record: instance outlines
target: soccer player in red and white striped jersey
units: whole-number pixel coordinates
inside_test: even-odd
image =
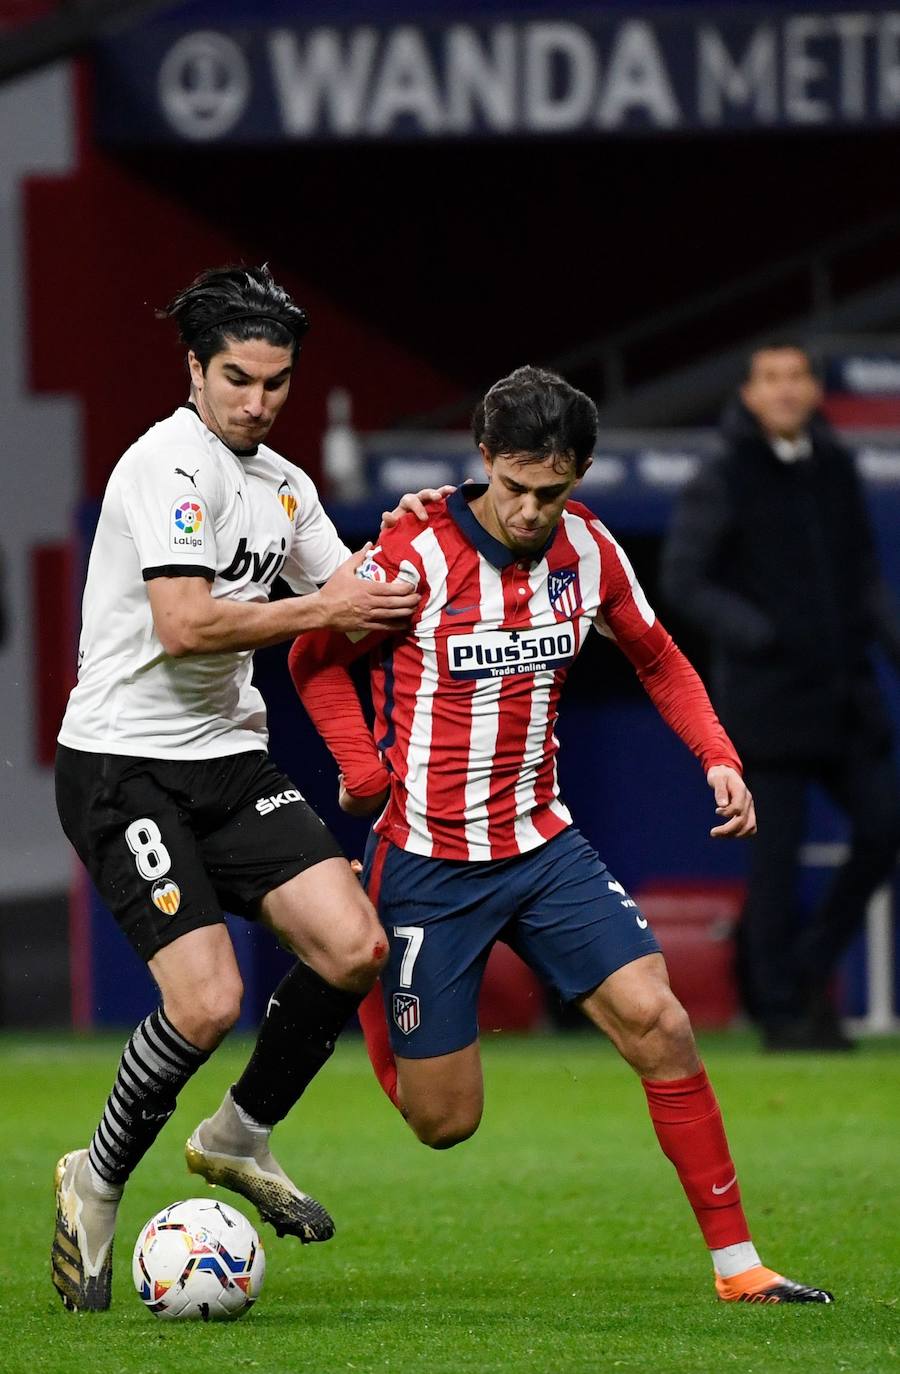
[[[712,1254],[718,1295],[727,1301],[831,1302],[831,1294],[787,1279],[762,1265],[750,1237],[716,1098],[696,1051],[689,1019],[669,988],[662,954],[648,922],[575,827],[558,791],[554,726],[564,678],[592,626],[623,649],[662,715],[699,759],[716,798],[716,838],[753,834],[754,807],[733,746],[719,723],[699,678],[656,618],[621,547],[591,511],[571,498],[596,442],[596,411],[591,400],[551,373],[524,367],[493,386],[475,412],[474,432],[485,462],[487,484],[463,487],[431,510],[427,526],[407,518],[383,536],[358,573],[377,581],[407,581],[420,595],[413,621],[401,634],[355,637],[327,631],[301,636],[290,651],[291,672],[304,704],[340,765],[342,806],[354,814],[380,813],[367,849],[364,877],[392,946],[388,965],[361,1013],[370,1056],[382,1086],[424,1143],[443,1149],[471,1136],[480,1121],[483,1095],[477,1024],[477,993],[489,949],[500,935],[565,999],[577,1003],[641,1076],[659,1143],[675,1167]],[[368,650],[376,715],[374,734],[368,729],[346,665]]]

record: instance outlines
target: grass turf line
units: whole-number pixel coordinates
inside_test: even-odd
[[[899,1041],[871,1042],[854,1057],[760,1056],[746,1036],[707,1037],[703,1053],[721,1099],[753,1232],[765,1261],[802,1281],[833,1287],[839,1299],[834,1308],[742,1308],[715,1303],[707,1254],[672,1169],[657,1148],[638,1083],[606,1044],[591,1036],[486,1042],[486,1117],[475,1139],[450,1152],[434,1153],[418,1144],[377,1089],[359,1041],[347,1039],[293,1116],[276,1133],[276,1153],[298,1182],[334,1211],[339,1234],[326,1245],[303,1247],[260,1226],[268,1260],[267,1282],[257,1307],[238,1325],[165,1324],[145,1313],[130,1284],[131,1248],[142,1223],[165,1204],[206,1191],[185,1169],[180,1149],[191,1128],[214,1108],[246,1058],[248,1041],[228,1042],[185,1090],[175,1116],[130,1182],[120,1213],[112,1311],[74,1316],[65,1312],[49,1283],[53,1165],[63,1151],[86,1143],[113,1077],[124,1036],[80,1038],[1,1036],[0,1367],[4,1374],[210,1374],[221,1369],[291,1374],[394,1370],[449,1374],[520,1374],[617,1370],[661,1374],[757,1374],[900,1371],[898,1101]],[[251,1206],[223,1191],[225,1197],[259,1222]]]

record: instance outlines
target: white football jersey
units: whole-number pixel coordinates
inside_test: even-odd
[[[165,651],[155,631],[146,582],[157,575],[202,576],[210,580],[212,596],[251,602],[267,602],[276,576],[281,575],[296,593],[309,593],[323,583],[350,554],[321,506],[314,484],[305,473],[263,444],[251,455],[236,455],[207,427],[193,408],[185,405],[144,434],[120,459],[109,479],[92,548],[84,594],[77,684],[71,693],[59,736],[60,743],[78,750],[172,759],[202,759],[267,747],[265,703],[252,683],[252,651],[228,652],[172,657]]]

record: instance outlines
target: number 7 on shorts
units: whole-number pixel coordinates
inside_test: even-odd
[[[399,980],[401,988],[412,988],[414,966],[422,945],[424,937],[424,931],[423,927],[407,926],[393,926],[393,932],[395,937],[406,940],[407,946],[402,958]]]

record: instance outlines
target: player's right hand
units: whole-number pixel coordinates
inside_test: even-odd
[[[372,545],[367,545],[342,564],[318,593],[323,618],[321,626],[346,633],[400,629],[409,619],[419,603],[419,593],[402,579],[387,584],[356,576],[356,571],[368,557]]]
[[[382,532],[390,529],[398,524],[404,513],[412,512],[423,522],[429,519],[428,506],[446,498],[457,489],[453,486],[448,484],[437,488],[423,489],[416,493],[405,493],[394,510],[382,512]]]

